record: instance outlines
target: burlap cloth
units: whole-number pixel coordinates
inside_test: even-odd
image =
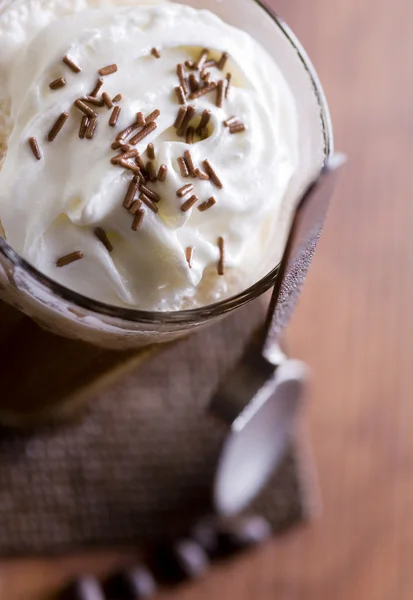
[[[0,554],[7,555],[58,552],[83,546],[135,542],[143,545],[168,535],[183,535],[199,517],[211,511],[211,487],[225,432],[205,410],[218,383],[240,356],[250,335],[264,319],[265,307],[262,302],[254,302],[217,325],[165,349],[136,371],[93,400],[83,418],[70,425],[44,429],[33,434],[0,431]],[[290,451],[273,479],[251,508],[269,519],[276,533],[301,520],[307,513],[306,493],[303,489],[296,452]]]

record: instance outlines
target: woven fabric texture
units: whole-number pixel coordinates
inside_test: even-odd
[[[82,419],[72,424],[25,434],[5,430],[0,432],[0,554],[13,555],[57,552],[87,546],[129,542],[147,544],[165,537],[185,534],[195,521],[212,511],[211,492],[215,471],[226,432],[207,412],[208,403],[220,380],[239,358],[250,336],[265,319],[265,307],[262,302],[254,302],[224,321],[163,350],[135,372],[116,384],[99,397],[93,399]],[[276,533],[298,522],[306,515],[306,497],[301,484],[296,453],[290,451],[270,483],[251,508],[270,519]]]

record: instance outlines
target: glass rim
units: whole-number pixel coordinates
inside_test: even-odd
[[[202,321],[222,315],[244,305],[265,293],[274,285],[279,269],[280,263],[257,282],[245,290],[235,295],[215,303],[196,308],[177,311],[150,311],[116,306],[95,300],[68,288],[45,275],[23,258],[0,236],[0,253],[16,267],[21,268],[38,283],[45,287],[57,297],[78,307],[99,315],[113,318],[128,322],[136,322],[150,324],[182,324]],[[324,161],[320,173],[328,158],[334,153],[334,141],[332,123],[326,98],[320,81],[311,60],[296,36],[286,23],[262,0],[252,0],[263,9],[279,28],[295,50],[309,77],[319,107],[324,141]]]

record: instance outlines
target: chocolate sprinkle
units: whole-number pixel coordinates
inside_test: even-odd
[[[65,57],[64,55],[63,61],[74,73],[78,73],[82,71],[82,70],[67,54]]]
[[[153,122],[157,120],[161,113],[160,114],[160,110],[156,109],[146,117],[145,121],[146,125]]]
[[[144,127],[146,125],[146,121],[144,116],[142,112],[137,112],[136,115],[137,123],[140,127]]]
[[[124,151],[122,148],[122,152],[117,155],[111,159],[111,164],[115,165],[120,163],[123,160],[127,160],[131,158],[135,158],[139,152],[135,149],[128,150]]]
[[[56,262],[56,266],[60,268],[68,265],[74,262],[81,260],[84,257],[83,252],[79,251],[75,251],[58,259]]]
[[[178,129],[182,126],[184,120],[187,112],[187,107],[181,107],[179,111],[175,122],[174,125],[175,128]]]
[[[151,51],[151,54],[158,59],[162,58],[160,52],[158,48],[154,47]]]
[[[42,157],[40,149],[36,138],[35,137],[31,137],[29,140],[29,143],[33,154],[37,160],[41,160]]]
[[[97,118],[91,118],[93,119],[88,119],[88,123],[85,134],[86,139],[90,139],[89,140],[93,139],[97,126],[98,123]]]
[[[132,205],[139,188],[139,185],[135,180],[134,178],[130,183],[126,194],[123,203],[124,208],[129,209]]]
[[[195,131],[194,127],[190,126],[191,127],[188,127],[186,134],[186,143],[192,145],[194,142]]]
[[[187,129],[189,125],[191,120],[195,114],[196,110],[193,106],[188,106],[184,119],[180,128],[178,129],[177,134],[180,138],[186,136]]]
[[[116,140],[121,142],[125,140],[130,134],[141,126],[138,122],[134,123],[123,130],[117,135]],[[120,107],[118,107],[119,109],[120,111]]]
[[[120,159],[122,160],[119,160],[118,164],[124,168],[129,170],[135,174],[133,175],[137,175],[139,176],[141,172],[139,167],[137,166],[133,163],[131,163],[124,159]]]
[[[94,89],[89,96],[93,97],[97,97],[97,96],[101,89],[104,84],[104,80],[100,78],[99,78]]]
[[[145,185],[141,185],[140,187],[140,191],[142,192],[154,202],[157,203],[161,200],[160,196],[154,191],[149,188]]]
[[[219,237],[218,240],[218,244],[220,256],[218,266],[218,274],[222,277],[225,273],[225,245],[223,237]]]
[[[139,210],[136,214],[133,221],[132,228],[133,231],[138,231],[140,228],[142,224],[144,219],[145,213],[143,210]]]
[[[211,111],[207,109],[203,111],[202,117],[200,123],[196,131],[197,135],[201,135],[202,130],[207,126],[210,120],[211,116]]]
[[[240,133],[246,131],[247,128],[246,127],[243,123],[238,123],[231,126],[230,126],[229,130],[231,134],[235,134]]]
[[[232,75],[231,73],[227,73],[226,78],[227,85],[226,86],[225,94],[225,98],[228,98],[230,91],[232,80]]]
[[[152,161],[148,161],[146,165],[146,171],[148,174],[149,180],[152,182],[156,182],[157,180],[157,175],[154,164]]]
[[[190,269],[192,269],[192,262],[194,253],[194,249],[193,247],[189,247],[187,248],[185,253],[187,262]]]
[[[196,203],[199,200],[198,196],[194,195],[192,195],[180,208],[182,212],[188,212]]]
[[[86,134],[87,128],[89,124],[89,116],[88,118],[85,114],[82,118],[79,130],[79,137],[80,139],[84,139]]]
[[[198,206],[198,210],[201,212],[204,212],[213,207],[216,203],[217,202],[215,198],[213,197],[209,198],[209,199]]]
[[[203,163],[204,168],[206,172],[210,177],[211,181],[219,188],[222,189],[223,185],[219,178],[217,174],[208,160],[204,160]]]
[[[102,99],[104,103],[107,107],[108,109],[112,109],[113,107],[113,102],[108,93],[107,92],[103,92],[102,97]]]
[[[109,124],[111,127],[115,127],[117,123],[121,111],[121,107],[118,105],[114,106],[114,107],[109,120]]]
[[[226,52],[224,52],[220,60],[217,64],[217,68],[222,71],[225,67],[226,64],[229,57],[229,54]]]
[[[128,211],[131,215],[135,215],[138,212],[142,205],[142,201],[138,199],[139,200],[135,200],[131,206]]]
[[[102,228],[98,227],[94,230],[94,234],[105,247],[110,254],[113,250],[113,246],[108,238],[107,234]]]
[[[112,143],[111,148],[114,150],[120,149],[123,151],[121,152],[126,152],[130,151],[132,147],[128,144],[125,144],[120,141],[116,141]]]
[[[217,93],[216,105],[218,108],[222,108],[225,95],[225,80],[220,80],[218,84]]]
[[[194,65],[194,67],[197,71],[198,70],[202,69],[204,65],[208,58],[209,52],[209,50],[207,49],[203,49],[198,59]]]
[[[184,153],[184,157],[187,165],[188,167],[189,173],[191,177],[196,178],[196,172],[191,153],[188,149]]]
[[[66,85],[66,81],[64,77],[61,77],[53,81],[49,84],[50,89],[55,90],[65,86]]]
[[[81,99],[77,99],[74,104],[78,109],[90,118],[95,118],[97,117],[97,113],[91,108]]]
[[[89,122],[86,130],[85,137],[90,140],[93,139],[98,123],[98,122],[97,118],[91,118]]]
[[[59,117],[48,134],[47,138],[49,142],[53,142],[63,127],[69,117],[69,113],[63,112]]]
[[[191,73],[189,76],[189,82],[190,92],[193,93],[199,90],[200,86],[199,82],[194,73]]]
[[[122,101],[123,97],[120,93],[116,95],[112,100],[114,103],[118,103],[118,102]]]
[[[190,60],[186,60],[185,62],[185,66],[189,69],[193,69],[195,68],[195,64],[194,62]]]
[[[137,180],[138,182],[139,180],[140,185],[144,185],[147,183],[147,179],[146,172],[144,172],[140,169],[138,173],[137,172],[135,176]]]
[[[182,198],[193,191],[194,187],[193,184],[186,184],[176,192],[177,196],[180,198]]]
[[[217,66],[217,62],[213,59],[206,61],[203,66],[204,70],[206,68],[216,67]]]
[[[197,169],[196,167],[195,172],[197,176],[200,180],[209,180],[210,178],[210,176],[206,173],[202,172],[198,167]]]
[[[181,174],[182,177],[185,178],[189,177],[189,171],[188,166],[185,159],[183,157],[179,157],[177,160],[178,164],[180,168]]]
[[[117,64],[111,64],[113,65],[109,65],[100,69],[99,69],[98,73],[102,76],[105,76],[110,75],[118,71],[118,67]]]
[[[153,143],[149,143],[147,149],[147,155],[150,160],[155,160],[156,158],[155,152],[155,148]]]
[[[145,172],[145,165],[140,153],[139,152],[137,153],[135,161],[137,165],[138,165],[141,170],[141,172]]]
[[[130,140],[129,140],[131,145],[136,145],[144,139],[154,131],[157,127],[157,126],[156,122],[150,122],[149,124],[145,126],[145,128]]]
[[[176,86],[175,88],[175,92],[179,103],[182,105],[186,104],[186,102],[184,90],[182,86]]]
[[[233,116],[231,117],[225,121],[224,122],[225,127],[230,127],[238,123],[239,123],[239,118],[235,116]]]
[[[181,86],[183,90],[185,95],[189,92],[188,91],[186,83],[184,69],[182,64],[178,64],[177,67],[177,74],[179,79],[180,85]]]
[[[81,100],[82,101],[86,103],[91,104],[95,106],[102,107],[104,106],[104,102],[103,99],[100,99],[93,96],[84,96],[86,97],[82,97]]]
[[[199,98],[213,91],[217,88],[217,83],[213,82],[211,82],[199,90],[190,94],[189,98],[190,100],[194,100]]]
[[[155,203],[144,193],[142,192],[139,197],[140,200],[151,210],[156,214],[160,211],[159,210]]]
[[[163,165],[165,164],[161,165],[159,169],[157,179],[158,177],[158,181],[163,182],[165,181],[167,175],[168,169],[167,165]]]

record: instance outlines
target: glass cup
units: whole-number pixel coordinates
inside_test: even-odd
[[[174,312],[154,312],[116,307],[85,297],[48,278],[21,257],[0,236],[0,299],[28,315],[48,331],[94,344],[104,348],[123,350],[133,349],[150,344],[170,341],[215,321],[261,295],[273,286],[277,275],[280,256],[272,257],[272,264],[263,265],[263,272],[257,274],[257,281],[240,293],[215,304],[194,309]],[[294,210],[307,186],[319,176],[321,163],[333,152],[333,135],[328,109],[323,92],[315,71],[301,45],[286,25],[259,0],[181,0],[181,3],[213,11],[228,23],[246,31],[259,41],[276,60],[288,82],[296,99],[299,122],[301,157],[297,177],[292,183],[286,202],[286,217],[284,231],[277,229],[277,239],[286,240]],[[7,0],[0,9],[0,15],[12,5],[14,0]]]

